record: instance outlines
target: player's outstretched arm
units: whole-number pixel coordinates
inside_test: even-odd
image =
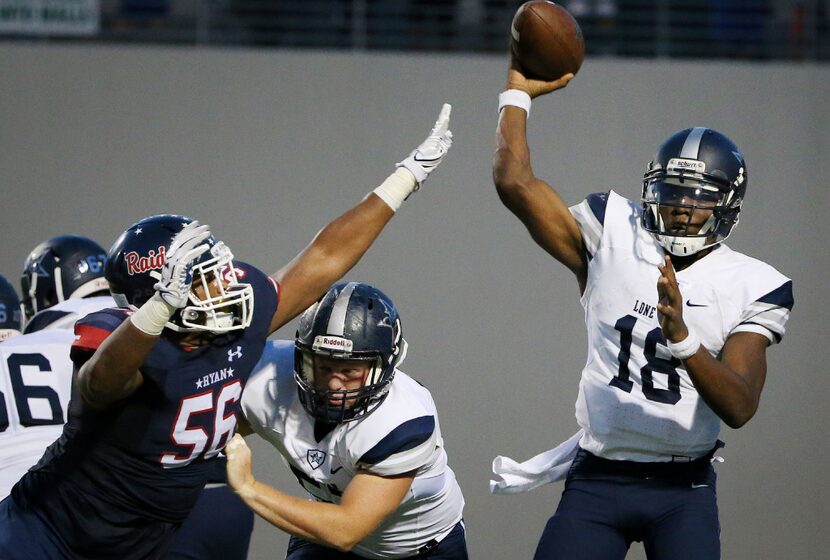
[[[210,248],[204,241],[211,235],[207,226],[200,226],[196,220],[184,227],[173,240],[166,256],[159,280],[154,286],[156,293],[108,336],[78,371],[78,384],[81,396],[88,405],[98,408],[106,407],[128,396],[140,387],[143,379],[139,369],[150,350],[175,312],[187,305],[192,282],[192,269],[194,262]]]
[[[550,82],[526,79],[515,63],[508,71],[507,89],[500,97],[500,111],[497,132],[497,145],[493,160],[492,175],[500,199],[525,225],[533,238],[542,248],[574,272],[582,289],[587,275],[587,263],[582,238],[576,221],[570,213],[567,205],[560,196],[549,184],[535,176],[532,170],[526,132],[531,98],[565,87],[573,75],[567,74],[558,80]]]
[[[303,539],[345,552],[350,550],[372,532],[399,506],[414,480],[414,472],[389,478],[361,472],[355,476],[344,491],[340,504],[331,504],[305,500],[286,494],[275,488],[257,481],[252,473],[251,452],[241,435],[235,435],[226,447],[228,483],[231,487],[253,511],[278,528]]]
[[[359,261],[403,202],[412,192],[416,191],[441,162],[452,144],[452,134],[449,129],[450,105],[445,103],[429,136],[405,159],[397,164],[397,170],[356,206],[337,218],[321,230],[304,250],[273,276],[280,286],[280,298],[279,305],[271,324],[271,333],[306,309]]]

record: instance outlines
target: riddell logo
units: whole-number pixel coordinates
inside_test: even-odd
[[[161,269],[165,262],[165,246],[160,246],[157,251],[150,250],[148,256],[141,256],[135,251],[130,252],[125,255],[125,259],[127,266],[127,271],[128,275],[133,275],[142,273],[156,269]]]
[[[331,350],[341,350],[351,352],[353,348],[353,342],[350,340],[338,337],[319,335],[316,336],[312,346],[314,350],[324,349]]]

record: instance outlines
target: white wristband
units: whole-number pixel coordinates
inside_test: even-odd
[[[667,340],[667,346],[671,354],[676,358],[681,360],[685,360],[697,353],[701,345],[701,341],[695,332],[690,329],[686,338],[676,344]]]
[[[160,335],[168,322],[177,309],[176,307],[170,305],[163,300],[157,291],[152,297],[130,316],[130,320],[136,328],[149,335],[156,336]]]
[[[499,99],[498,112],[500,113],[505,106],[515,106],[524,109],[529,116],[531,104],[531,98],[529,94],[523,91],[516,89],[509,89],[499,94]]]
[[[416,190],[417,184],[416,179],[412,172],[404,167],[398,167],[384,182],[372,191],[383,200],[393,211],[397,211],[410,194]]]

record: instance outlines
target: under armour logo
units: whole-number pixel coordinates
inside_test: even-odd
[[[237,346],[235,350],[231,349],[229,349],[227,353],[228,355],[228,361],[231,362],[233,361],[234,357],[240,359],[241,359],[242,355],[242,350],[241,346]]]
[[[307,450],[307,461],[312,468],[312,469],[316,469],[320,467],[325,461],[326,456],[326,452],[318,449]]]

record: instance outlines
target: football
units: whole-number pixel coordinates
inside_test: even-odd
[[[542,0],[531,0],[521,5],[515,13],[511,26],[510,48],[523,73],[529,78],[548,80],[554,80],[568,73],[576,74],[580,68],[584,59],[585,48],[581,30],[577,22],[567,10],[553,2]]]

